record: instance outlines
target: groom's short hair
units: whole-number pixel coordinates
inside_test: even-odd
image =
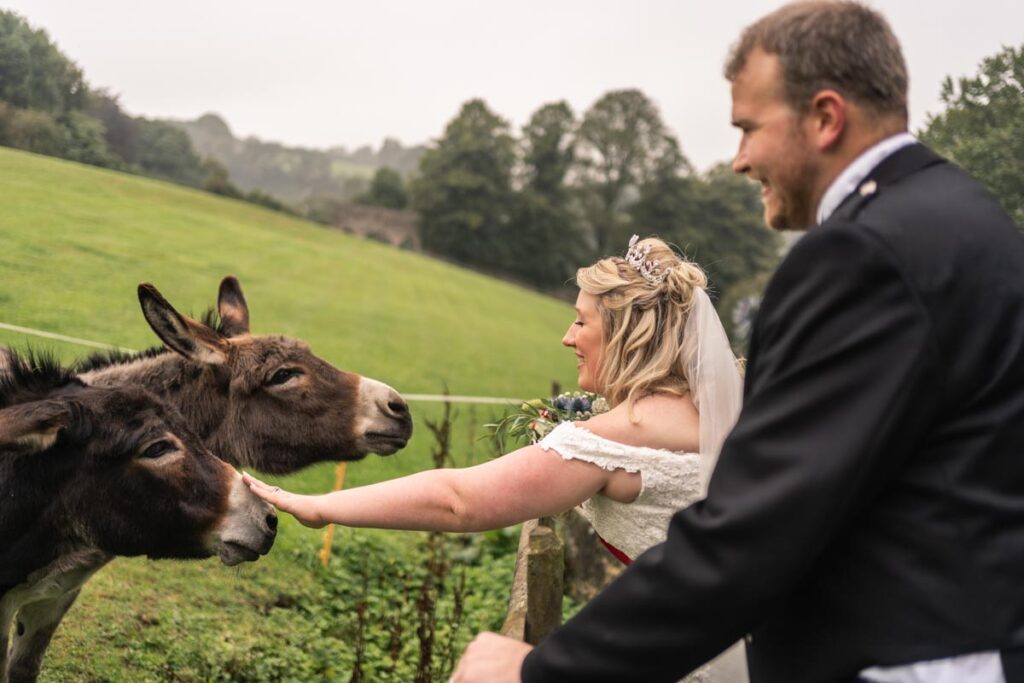
[[[886,20],[877,12],[857,2],[846,0],[812,0],[791,3],[765,16],[745,29],[726,62],[725,77],[732,82],[743,68],[751,51],[757,48],[777,56],[780,62],[786,101],[797,112],[806,112],[815,93],[831,88],[877,115],[907,117],[907,69],[899,43]]]

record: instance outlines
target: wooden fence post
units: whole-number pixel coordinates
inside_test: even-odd
[[[561,623],[561,608],[563,591],[564,547],[549,517],[539,520],[530,520],[523,525],[506,620],[501,629],[501,634],[533,644],[537,644]]]
[[[545,520],[541,520],[530,533],[527,569],[527,589],[528,597],[525,642],[536,645],[561,624],[564,564],[564,545],[552,525],[544,525]]]

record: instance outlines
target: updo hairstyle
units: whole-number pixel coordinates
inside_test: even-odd
[[[651,246],[645,259],[657,262],[656,274],[665,273],[664,279],[658,284],[652,283],[633,265],[622,257],[608,257],[577,271],[576,282],[581,290],[596,297],[603,325],[605,347],[603,363],[598,376],[602,393],[612,407],[628,400],[631,415],[633,402],[656,391],[682,395],[689,390],[686,367],[689,357],[684,331],[696,288],[706,288],[708,278],[700,267],[676,254],[664,241],[647,237],[636,244],[641,249]]]

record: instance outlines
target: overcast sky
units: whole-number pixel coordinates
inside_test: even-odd
[[[465,100],[479,96],[518,130],[540,105],[565,98],[579,115],[610,89],[639,88],[655,101],[692,162],[701,170],[730,157],[738,137],[729,126],[729,90],[720,73],[727,50],[744,26],[781,3],[776,0],[519,0],[513,3],[482,0],[288,0],[177,0],[170,2],[127,0],[0,0],[0,7],[22,13],[34,27],[45,29],[63,52],[82,67],[90,85],[112,90],[130,114],[153,117],[194,118],[211,110],[223,116],[236,134],[307,147],[374,145],[391,135],[407,145],[435,140]],[[912,130],[924,124],[928,113],[940,110],[939,89],[944,75],[972,75],[981,59],[1003,46],[1024,44],[1024,2],[1017,0],[875,0],[869,3],[887,15],[903,45],[911,75],[910,98]]]

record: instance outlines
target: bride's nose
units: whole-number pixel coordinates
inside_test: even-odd
[[[571,324],[567,331],[563,337],[562,342],[563,346],[570,347],[575,347],[573,332],[573,327]]]

